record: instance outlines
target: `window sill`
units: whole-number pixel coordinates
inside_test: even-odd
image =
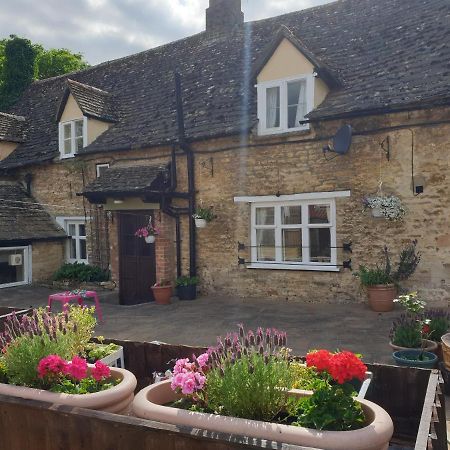
[[[60,154],[60,158],[61,160],[66,159],[74,158],[76,154],[74,154],[64,155]]]
[[[310,134],[311,130],[309,125],[307,126],[293,129],[265,130],[259,129],[257,134],[257,138],[280,137],[287,137],[295,135],[306,135]]]
[[[251,269],[258,269],[281,270],[286,270],[309,271],[337,272],[341,271],[339,267],[331,264],[327,265],[323,265],[307,264],[302,265],[290,264],[281,264],[259,263],[252,263],[254,264],[247,265],[246,268]]]

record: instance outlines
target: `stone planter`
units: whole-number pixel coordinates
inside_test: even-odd
[[[155,286],[151,287],[155,301],[158,304],[170,304],[171,302],[172,291],[172,287],[171,285],[169,286]]]
[[[394,284],[389,284],[387,285],[379,285],[367,286],[368,299],[369,305],[372,310],[376,312],[386,312],[394,310],[394,305],[393,301],[397,294],[397,290]]]
[[[422,352],[422,349],[410,349],[404,350],[395,351],[392,356],[397,365],[411,367],[423,368],[432,369],[436,366],[438,359],[436,354],[427,351],[423,351],[423,355],[428,359],[426,360],[421,360],[417,359]]]
[[[360,400],[367,420],[367,426],[358,430],[340,432],[326,431],[320,431],[306,428],[266,422],[188,411],[170,407],[164,405],[180,398],[170,388],[170,379],[146,387],[137,394],[133,403],[133,413],[139,417],[151,420],[182,426],[186,426],[230,434],[237,434],[260,439],[316,448],[339,450],[384,450],[388,448],[389,441],[393,433],[393,423],[387,412],[377,405],[367,400]],[[291,395],[310,395],[307,391],[291,390]]]
[[[435,353],[438,349],[438,346],[436,342],[429,340],[425,340],[425,339],[421,341],[424,345],[424,351],[431,352]],[[393,344],[390,340],[389,344],[391,348],[395,351],[410,350],[421,350],[421,348],[412,348],[403,347]]]
[[[96,410],[120,414],[128,414],[134,397],[134,391],[137,385],[137,381],[134,374],[124,369],[115,368],[111,368],[111,377],[122,380],[119,384],[107,390],[88,394],[72,394],[56,393],[44,390],[6,384],[0,384],[0,394],[27,399],[44,401],[52,403]]]
[[[197,218],[193,220],[195,220],[195,224],[197,228],[205,228],[207,225],[207,221],[204,219],[197,219]]]
[[[144,239],[147,244],[151,244],[155,242],[155,236],[153,235],[148,235],[150,236],[146,236]]]

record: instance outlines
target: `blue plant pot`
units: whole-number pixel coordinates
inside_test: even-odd
[[[419,360],[418,357],[423,351],[419,349],[411,349],[409,350],[402,350],[394,352],[392,356],[396,363],[400,366],[414,367],[431,369],[435,367],[437,363],[438,359],[436,354],[430,352],[424,351],[423,354],[427,359],[425,360]]]

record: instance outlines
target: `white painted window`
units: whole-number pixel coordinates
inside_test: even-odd
[[[96,176],[97,178],[101,176],[104,172],[106,170],[110,167],[109,163],[104,163],[100,164],[97,164],[96,167]]]
[[[85,217],[57,217],[56,220],[58,223],[65,231],[69,237],[66,247],[66,261],[70,263],[78,262],[79,263],[88,263],[87,250],[87,240],[86,236],[87,224]]]
[[[75,156],[81,149],[87,145],[87,118],[85,117],[80,119],[59,123],[59,149],[61,158],[69,158]]]
[[[19,247],[10,247],[0,248],[0,288],[10,287],[23,285],[31,283],[32,279],[32,257],[31,246],[23,246]]]
[[[305,120],[305,115],[313,109],[314,89],[314,78],[312,74],[298,77],[278,80],[260,83],[257,85],[258,103],[259,135],[264,135],[297,131],[309,129],[309,124],[301,124],[300,122]]]
[[[235,202],[251,202],[251,261],[247,268],[307,270],[338,271],[336,245],[336,209],[335,198],[350,196],[350,191],[287,195],[278,197],[274,196],[236,197]]]

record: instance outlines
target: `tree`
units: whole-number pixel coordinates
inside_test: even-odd
[[[83,59],[83,55],[80,53],[73,53],[66,49],[54,49],[46,50],[41,47],[43,46],[34,46],[38,51],[36,59],[36,71],[38,79],[44,79],[83,69],[88,67],[88,65]]]

